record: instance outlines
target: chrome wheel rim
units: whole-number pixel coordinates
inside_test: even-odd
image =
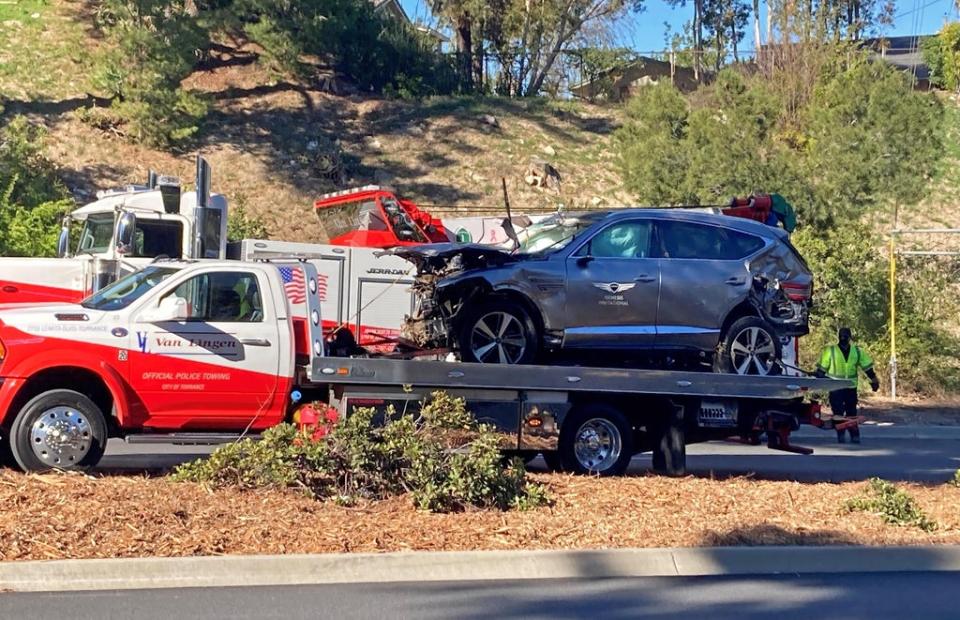
[[[89,421],[81,412],[71,407],[61,406],[46,410],[31,426],[30,442],[34,455],[42,462],[51,467],[68,467],[78,464],[89,452],[93,439]]]
[[[471,330],[470,345],[473,357],[480,362],[485,363],[516,364],[522,359],[527,347],[527,342],[525,329],[519,318],[512,314],[498,311],[485,314],[478,319]]]
[[[740,331],[733,340],[729,353],[734,371],[740,375],[770,375],[776,363],[776,345],[771,335],[765,330],[759,327],[749,327]]]
[[[586,422],[578,429],[574,444],[574,453],[578,463],[585,469],[589,471],[602,472],[613,466],[620,457],[622,450],[622,440],[619,429],[609,420],[601,418],[594,418]]]

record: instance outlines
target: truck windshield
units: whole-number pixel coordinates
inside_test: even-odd
[[[179,270],[175,268],[151,266],[129,275],[121,279],[84,300],[81,305],[86,308],[93,310],[110,311],[124,309]]]
[[[109,250],[111,241],[113,237],[114,221],[112,214],[107,216],[89,217],[85,220],[80,236],[77,252],[79,254],[89,253],[93,254],[98,253],[104,253]]]

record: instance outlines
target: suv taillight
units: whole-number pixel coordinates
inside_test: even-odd
[[[794,282],[782,282],[781,286],[788,299],[792,301],[809,301],[812,297],[812,284],[806,284]]]

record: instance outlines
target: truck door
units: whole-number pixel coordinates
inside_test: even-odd
[[[132,356],[131,381],[149,416],[146,426],[171,429],[198,428],[241,431],[254,421],[252,428],[260,428],[279,421],[283,414],[284,394],[277,394],[280,387],[278,376],[281,352],[279,319],[269,285],[262,272],[236,268],[202,272],[181,283],[160,298],[176,297],[187,301],[187,318],[181,321],[151,322],[135,320],[136,342],[141,351]]]
[[[648,346],[654,342],[660,285],[659,262],[650,256],[652,222],[638,219],[614,222],[601,230],[575,250],[567,259],[567,324],[564,336],[564,347],[577,347],[626,348]]]

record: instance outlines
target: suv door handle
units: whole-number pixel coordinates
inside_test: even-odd
[[[642,274],[634,279],[635,282],[642,283],[648,283],[653,282],[657,279],[653,276],[650,276],[646,274]]]
[[[741,285],[745,283],[745,278],[739,277],[731,277],[724,282],[729,285]]]
[[[253,346],[266,347],[271,346],[270,341],[264,338],[245,338],[238,340],[242,345],[249,346]]]

